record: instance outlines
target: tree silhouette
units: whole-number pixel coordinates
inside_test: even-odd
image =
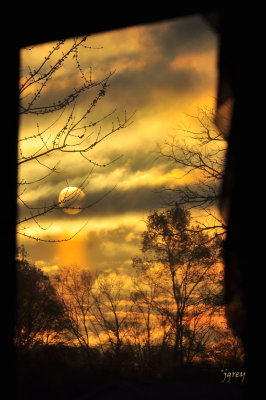
[[[54,241],[41,238],[38,234],[34,235],[28,232],[28,224],[32,223],[41,230],[48,230],[41,222],[41,218],[59,208],[76,209],[75,200],[79,192],[69,194],[68,202],[59,201],[58,196],[48,204],[40,201],[38,205],[33,205],[31,201],[25,197],[29,188],[33,190],[52,176],[62,172],[59,167],[62,158],[70,154],[79,156],[89,166],[86,167],[87,175],[80,178],[78,190],[86,188],[94,167],[105,167],[116,160],[99,161],[93,157],[93,151],[103,143],[107,138],[130,125],[132,121],[132,115],[127,117],[126,110],[122,119],[118,117],[115,109],[108,112],[104,111],[102,115],[94,112],[105,96],[114,72],[110,72],[105,76],[94,80],[92,67],[81,63],[80,58],[81,52],[89,51],[93,48],[88,45],[88,36],[64,40],[52,44],[43,59],[34,65],[26,66],[27,61],[22,56],[19,92],[20,98],[19,107],[20,125],[31,124],[30,132],[25,133],[20,135],[18,143],[18,157],[17,164],[19,173],[18,184],[18,192],[19,216],[17,220],[17,233],[28,238],[45,241]],[[68,79],[67,91],[57,86],[60,79],[68,69],[71,70],[72,78],[66,75]],[[82,209],[91,207],[102,199],[100,198],[93,202],[83,205]],[[22,54],[34,52],[34,46],[24,49]],[[30,166],[31,177],[26,179],[26,173]],[[65,185],[69,187],[67,175],[65,176]],[[68,241],[72,237],[63,239]]]
[[[177,205],[164,211],[155,211],[147,217],[147,230],[143,233],[142,248],[143,258],[139,258],[136,265],[144,269],[150,268],[150,265],[158,265],[164,273],[165,279],[165,292],[171,301],[155,302],[156,310],[166,317],[167,322],[171,327],[173,342],[173,360],[175,364],[182,365],[185,358],[185,346],[193,346],[191,341],[193,337],[194,357],[196,346],[199,350],[207,336],[207,332],[199,334],[199,328],[196,335],[196,322],[203,330],[203,325],[199,323],[199,317],[208,315],[209,321],[204,328],[210,335],[211,325],[211,316],[214,305],[210,303],[210,292],[215,297],[221,290],[216,267],[220,257],[220,239],[213,240],[205,232],[201,232],[191,224],[190,212]],[[209,291],[205,293],[207,284]],[[162,279],[159,284],[163,285]]]
[[[223,338],[216,344],[211,347],[209,351],[210,354],[214,360],[222,365],[230,365],[235,366],[243,363],[244,359],[244,355],[243,346],[240,339],[235,336]]]
[[[88,271],[75,266],[66,267],[60,266],[58,272],[53,278],[53,282],[54,286],[63,306],[63,311],[67,319],[68,323],[66,327],[66,340],[72,342],[76,340],[80,347],[85,350],[85,354],[89,355],[91,350],[90,341],[90,337],[92,328],[89,317],[90,317],[92,304],[92,287],[95,277]]]
[[[22,251],[21,258],[17,258],[17,272],[16,321],[14,331],[14,341],[16,348],[20,351],[24,351],[32,348],[40,344],[46,344],[59,339],[67,325],[67,321],[65,317],[62,303],[55,291],[48,276],[44,275],[42,271],[29,263],[25,257],[25,252]]]
[[[221,190],[221,185],[224,173],[225,165],[225,156],[227,145],[224,134],[221,130],[218,130],[214,123],[215,115],[211,109],[203,108],[198,111],[197,115],[189,115],[193,122],[196,122],[196,127],[183,127],[179,129],[178,137],[174,136],[170,140],[166,140],[159,150],[160,157],[166,158],[173,166],[182,168],[184,172],[183,177],[193,174],[196,176],[194,183],[184,185],[180,185],[177,179],[175,188],[165,187],[160,192],[168,193],[169,197],[165,199],[169,206],[173,205],[177,202],[181,205],[191,209],[196,208],[203,212],[203,216],[208,217],[208,223],[201,221],[199,229],[206,230],[212,229],[218,234],[224,235],[226,228],[226,222],[216,213],[214,208],[218,206],[220,202]]]
[[[132,313],[135,313],[135,318],[132,322],[137,323],[139,328],[142,327],[137,333],[139,339],[138,344],[141,344],[144,362],[147,366],[152,366],[152,348],[155,343],[154,335],[156,328],[160,328],[160,314],[156,310],[156,302],[158,301],[158,297],[162,294],[162,289],[159,283],[163,276],[162,271],[152,268],[152,264],[149,268],[143,268],[143,262],[137,257],[133,259],[133,266],[136,272],[136,276],[133,279],[134,288],[131,293],[131,300],[133,304]],[[135,340],[136,340],[135,336],[133,335]]]
[[[112,353],[116,359],[119,359],[125,336],[128,334],[126,329],[128,317],[130,311],[124,302],[127,298],[124,291],[124,281],[116,274],[103,274],[105,273],[99,275],[95,286],[95,290],[93,294],[93,301],[92,313],[95,323],[98,327],[99,337],[101,332],[106,336]]]

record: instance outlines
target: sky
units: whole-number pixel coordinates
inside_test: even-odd
[[[18,185],[18,192],[24,203],[18,202],[19,219],[30,214],[25,204],[36,209],[57,201],[60,191],[68,186],[81,186],[85,179],[84,191],[86,204],[96,203],[92,207],[73,215],[65,213],[62,209],[58,209],[37,219],[20,225],[22,232],[39,239],[63,240],[79,232],[72,240],[50,243],[17,235],[17,245],[24,245],[31,261],[48,273],[57,270],[58,265],[81,265],[92,270],[115,271],[130,275],[132,258],[140,253],[141,243],[141,234],[145,229],[145,220],[151,211],[164,205],[163,195],[157,192],[164,186],[173,186],[196,182],[197,175],[183,176],[183,171],[165,159],[158,157],[159,146],[174,135],[180,135],[179,127],[188,126],[192,129],[195,122],[189,115],[195,115],[201,107],[215,109],[217,82],[217,59],[218,37],[199,14],[151,24],[135,26],[89,36],[79,55],[80,66],[85,75],[93,80],[100,79],[112,72],[105,97],[96,106],[91,117],[97,120],[117,110],[101,122],[102,132],[107,132],[118,117],[123,120],[125,114],[132,117],[131,124],[109,136],[93,149],[87,157],[99,164],[106,164],[117,159],[106,167],[94,166],[77,153],[55,153],[42,162],[51,167],[59,163],[54,173],[36,161],[28,162],[19,167],[19,182],[36,182],[29,185]],[[80,73],[73,59],[60,68],[51,83],[43,92],[40,101],[42,105],[57,101],[79,84]],[[47,129],[47,139],[64,122],[69,114],[65,114],[57,120],[54,114],[35,116],[23,115],[20,120],[19,139],[34,136],[38,131]],[[21,83],[25,74],[41,63],[55,43],[45,43],[30,49],[21,49]],[[77,119],[91,100],[90,95],[83,92],[76,105],[75,114]],[[34,138],[23,142],[23,154],[33,154],[40,145]],[[46,175],[45,179],[38,180]]]

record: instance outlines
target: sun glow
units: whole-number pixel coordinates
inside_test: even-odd
[[[88,258],[85,251],[86,243],[84,238],[80,235],[77,237],[75,237],[69,241],[63,241],[56,244],[57,247],[56,252],[56,258],[59,264],[67,266],[68,265],[77,265],[86,266],[88,263]],[[64,236],[65,238],[65,233]]]
[[[74,215],[80,213],[82,209],[84,203],[85,195],[83,191],[80,188],[76,187],[70,187],[70,186],[65,188],[60,192],[58,200],[60,206],[66,214]]]

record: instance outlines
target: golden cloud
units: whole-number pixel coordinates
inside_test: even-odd
[[[176,56],[170,64],[171,68],[175,70],[180,69],[190,69],[192,68],[209,74],[211,71],[214,73],[216,69],[216,61],[217,56],[215,52],[211,51],[207,51],[209,52],[183,54]]]

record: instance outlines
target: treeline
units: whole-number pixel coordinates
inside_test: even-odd
[[[227,327],[224,315],[223,286],[223,270],[221,262],[222,238],[218,235],[211,237],[201,228],[192,224],[190,212],[176,205],[166,210],[153,212],[148,217],[146,230],[142,235],[142,254],[132,260],[132,272],[126,276],[115,272],[101,273],[76,266],[68,267],[59,267],[57,272],[49,276],[44,274],[41,270],[30,264],[22,248],[17,258],[17,311],[14,341],[17,350],[19,371],[23,371],[23,366],[59,364],[65,370],[68,365],[74,375],[73,368],[81,369],[100,379],[104,371],[106,376],[110,375],[169,377],[177,372],[179,377],[187,371],[204,371],[203,365],[215,368],[227,365],[240,365],[244,359],[241,343]]]

